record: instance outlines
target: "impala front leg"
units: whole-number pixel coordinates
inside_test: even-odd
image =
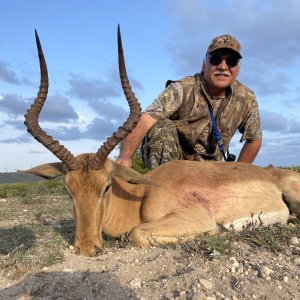
[[[160,244],[175,243],[191,239],[202,233],[216,234],[219,231],[216,223],[207,210],[203,208],[199,209],[194,207],[192,208],[182,208],[172,212],[157,220],[151,222],[143,223],[133,228],[130,233],[131,240],[138,246],[145,247],[156,246]]]

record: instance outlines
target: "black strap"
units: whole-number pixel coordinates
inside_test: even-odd
[[[209,105],[209,110],[211,121],[212,121],[213,131],[214,134],[219,148],[222,154],[225,161],[227,160],[226,157],[223,144],[221,137],[221,136],[217,127],[217,125],[214,117],[212,108],[210,104]]]

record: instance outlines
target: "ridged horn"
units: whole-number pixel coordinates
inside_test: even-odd
[[[36,98],[31,106],[27,111],[27,113],[25,116],[25,121],[24,123],[27,128],[27,130],[34,138],[48,149],[58,158],[63,162],[64,162],[68,170],[74,170],[79,169],[80,165],[76,159],[65,147],[55,140],[44,131],[40,127],[38,121],[39,115],[42,109],[47,97],[49,83],[48,80],[48,74],[47,67],[45,59],[37,31],[35,29],[35,34],[38,53],[39,58],[40,68],[41,77],[39,90]]]
[[[120,30],[120,26],[118,24],[118,53],[119,71],[122,88],[130,108],[129,116],[124,124],[120,127],[118,129],[112,136],[108,138],[98,150],[93,160],[90,165],[91,169],[98,170],[103,168],[105,162],[108,156],[118,143],[124,139],[134,128],[139,120],[141,113],[141,107],[130,86],[126,70],[124,55],[123,50]]]

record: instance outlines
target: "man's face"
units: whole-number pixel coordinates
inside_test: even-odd
[[[229,49],[220,49],[209,54],[203,62],[202,71],[204,74],[204,78],[212,95],[216,94],[225,93],[225,89],[235,81],[239,73],[240,68],[239,61],[237,54],[233,51]]]

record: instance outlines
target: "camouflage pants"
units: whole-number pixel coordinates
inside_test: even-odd
[[[145,137],[142,144],[142,156],[144,163],[149,169],[153,169],[162,164],[174,160],[180,160],[184,159],[182,150],[179,141],[177,132],[176,127],[172,121],[167,119],[158,122],[150,129],[148,133]]]

